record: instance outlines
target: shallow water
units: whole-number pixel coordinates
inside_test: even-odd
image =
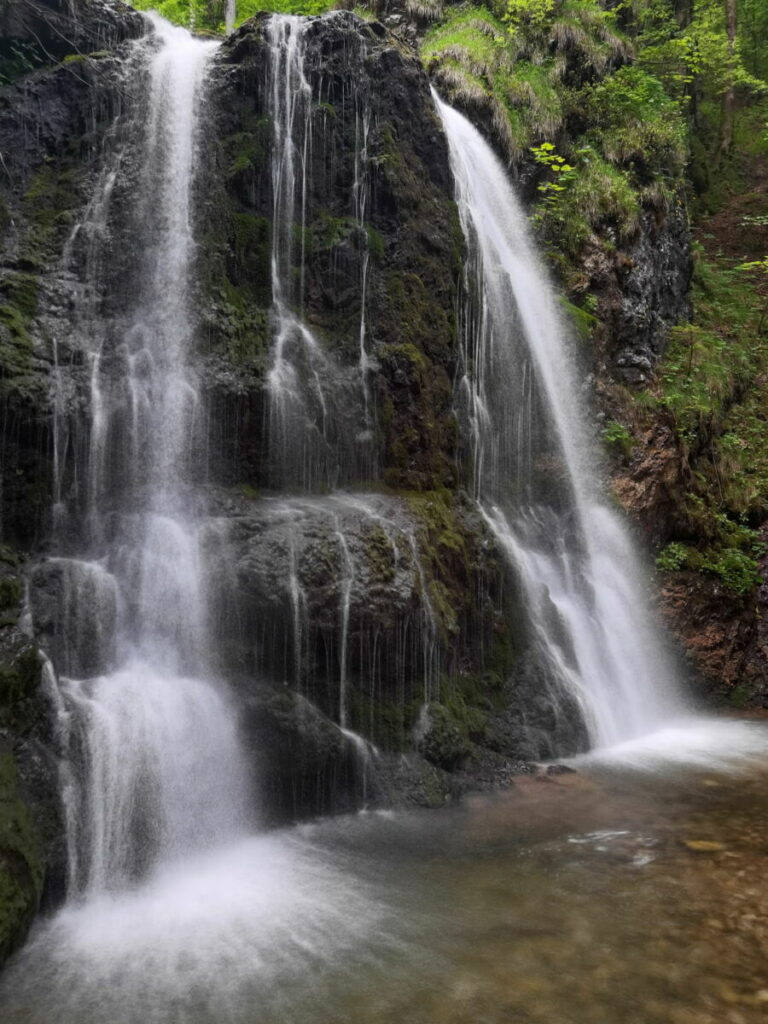
[[[4,977],[0,993],[0,1018],[9,1024],[176,1024],[363,1024],[751,1024],[768,1017],[768,725],[725,721],[707,732],[714,755],[684,764],[635,753],[631,766],[604,755],[579,763],[579,772],[520,780],[510,792],[492,797],[475,797],[445,811],[365,815],[325,821],[242,841],[220,851],[168,865],[135,892],[69,907],[39,929]]]

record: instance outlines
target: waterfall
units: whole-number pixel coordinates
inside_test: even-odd
[[[225,15],[225,29],[228,34],[233,31],[237,17],[236,0],[227,0]]]
[[[467,296],[462,321],[462,373],[457,399],[471,439],[475,495],[487,523],[521,581],[533,645],[547,670],[554,705],[564,696],[578,700],[593,746],[610,746],[655,730],[677,708],[676,685],[641,584],[643,574],[625,527],[600,495],[576,363],[554,294],[530,238],[526,218],[502,165],[479,133],[463,116],[434,96],[449,143],[458,207],[469,254],[466,269]]]
[[[200,444],[200,389],[189,362],[195,331],[192,301],[193,217],[192,193],[199,117],[207,63],[217,44],[195,40],[188,32],[150,14],[153,32],[138,44],[132,71],[145,77],[128,129],[137,134],[142,178],[130,229],[142,240],[141,263],[131,279],[127,310],[89,336],[91,399],[89,470],[79,505],[87,506],[87,549],[81,558],[48,560],[38,571],[59,580],[64,641],[72,650],[60,669],[85,668],[93,674],[59,681],[70,714],[69,744],[79,783],[68,788],[67,807],[71,890],[90,893],[123,888],[159,863],[234,836],[244,822],[246,803],[245,772],[239,750],[236,718],[225,691],[209,678],[205,588],[200,555],[200,503],[189,476]],[[105,237],[115,173],[104,174],[89,216],[97,218]],[[87,260],[85,294],[96,297],[104,290],[99,259]]]
[[[271,483],[275,488],[306,491],[333,488],[358,479],[370,479],[375,469],[375,436],[370,379],[373,362],[367,350],[366,304],[369,254],[365,220],[368,197],[368,140],[371,118],[364,102],[355,101],[355,156],[354,179],[347,198],[360,256],[360,313],[356,367],[343,366],[308,324],[304,314],[305,294],[306,241],[313,227],[312,218],[328,212],[317,209],[318,197],[313,195],[313,161],[320,158],[324,142],[318,98],[306,72],[306,39],[314,20],[292,15],[274,15],[269,20],[266,37],[270,48],[269,91],[273,129],[271,171],[273,193],[271,267],[273,340],[268,376]],[[364,56],[364,40],[358,40],[360,59]],[[316,92],[322,95],[322,80]]]

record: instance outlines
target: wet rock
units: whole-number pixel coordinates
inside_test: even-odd
[[[636,438],[628,464],[612,477],[612,488],[621,506],[639,527],[650,545],[657,548],[663,545],[683,523],[686,492],[691,489],[691,470],[683,453],[673,424],[660,419]]]
[[[396,756],[384,756],[376,760],[371,770],[373,800],[385,807],[403,808],[414,807],[437,809],[458,798],[463,791],[462,781],[454,774],[447,772],[417,756],[411,754]]]
[[[304,239],[290,256],[302,293],[295,303],[324,353],[305,373],[323,393],[322,409],[310,388],[302,412],[307,450],[313,453],[310,485],[332,487],[383,476],[391,486],[421,490],[454,485],[453,450],[456,438],[451,385],[456,357],[455,299],[461,272],[462,237],[453,201],[446,145],[429,92],[429,82],[415,55],[382,27],[341,11],[306,22],[304,68],[314,96],[309,106]],[[257,16],[246,23],[224,43],[213,72],[210,124],[220,143],[211,149],[202,214],[211,230],[203,258],[206,379],[212,390],[214,427],[224,442],[224,465],[235,479],[262,486],[285,486],[286,466],[269,461],[269,415],[264,386],[270,343],[270,219],[272,215],[271,149],[273,144],[268,77],[270,54],[265,35],[266,16]],[[359,370],[363,259],[367,266],[365,290],[366,349],[374,370],[370,398],[376,414],[364,430]],[[290,486],[302,486],[307,460],[295,451],[297,466],[288,468]],[[365,189],[365,223],[359,224],[355,187]],[[360,163],[362,124],[367,125],[364,165]]]
[[[56,760],[55,712],[43,683],[41,658],[30,638],[16,626],[0,627],[0,824],[0,964],[24,938],[33,917],[40,905],[55,905],[63,896],[66,859]]]
[[[563,689],[547,670],[546,663],[536,657],[535,652],[528,652],[520,660],[513,674],[506,683],[500,709],[489,718],[485,731],[484,742],[489,748],[512,759],[525,762],[546,760],[575,754],[588,749],[589,739],[582,712],[575,697]]]
[[[242,722],[245,743],[254,772],[254,783],[261,822],[278,824],[326,813],[339,813],[353,810],[361,805],[361,795],[364,784],[364,770],[357,747],[340,729],[306,698],[287,688],[276,690],[264,688],[245,699]]]
[[[686,319],[690,310],[689,291],[692,272],[691,241],[686,206],[680,196],[672,198],[669,208],[660,216],[650,210],[644,213],[637,241],[623,254],[627,270],[620,283],[621,297],[611,329],[615,342],[614,357],[619,376],[629,384],[636,385],[646,382],[663,353],[669,328]]]
[[[114,0],[77,0],[76,6],[68,0],[1,0],[0,5],[0,84],[18,79],[39,67],[46,67],[69,56],[79,58],[84,55],[111,49],[124,40],[139,37],[146,32],[146,21],[127,4]]]
[[[97,563],[64,558],[52,558],[38,564],[30,574],[30,608],[35,626],[36,636],[61,673],[76,678],[94,676],[106,671],[114,652],[118,597],[115,579]]]
[[[13,757],[4,748],[0,740],[0,821],[2,825],[0,832],[0,965],[23,940],[38,908],[42,887],[42,873],[36,839],[27,809],[19,796]]]
[[[462,766],[471,752],[469,743],[447,708],[437,702],[433,702],[425,708],[424,719],[418,746],[420,751],[429,762],[448,771],[454,770]]]
[[[703,853],[721,852],[727,849],[726,844],[717,841],[705,840],[683,840],[682,844],[685,848],[694,852]]]

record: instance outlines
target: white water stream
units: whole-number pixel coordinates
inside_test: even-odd
[[[233,31],[237,17],[237,9],[236,0],[227,0],[225,14],[225,31],[229,33]]]
[[[95,677],[61,679],[61,689],[71,711],[70,752],[81,765],[79,786],[69,788],[67,800],[71,894],[117,891],[166,862],[236,836],[246,822],[247,792],[234,712],[223,689],[208,677],[206,614],[196,501],[188,488],[188,472],[196,454],[199,388],[188,362],[194,331],[191,309],[190,270],[194,249],[191,199],[200,103],[207,63],[217,44],[195,40],[189,33],[150,14],[154,32],[138,43],[138,71],[149,76],[142,146],[144,176],[138,192],[135,225],[144,242],[143,264],[128,317],[116,326],[121,373],[118,381],[105,375],[103,348],[112,331],[97,330],[92,338],[90,470],[86,496],[93,546],[88,558],[59,559],[65,605],[75,620],[65,634],[77,648],[79,640],[106,671]],[[99,203],[105,224],[114,179],[107,174]]]
[[[428,815],[363,816],[244,839],[247,796],[235,715],[208,667],[200,498],[191,486],[200,390],[191,368],[193,231],[191,194],[201,93],[212,48],[154,17],[155,37],[136,45],[146,49],[150,99],[143,144],[148,158],[136,222],[145,243],[146,274],[118,336],[125,374],[118,386],[105,373],[107,328],[91,338],[93,405],[88,505],[93,547],[81,557],[51,559],[68,592],[66,635],[91,655],[108,666],[99,676],[73,670],[57,692],[52,670],[46,674],[83,777],[66,779],[72,897],[56,918],[40,924],[0,985],[0,1011],[11,1024],[258,1024],[477,1020],[627,1021],[648,987],[662,1007],[680,978],[667,982],[656,923],[680,885],[668,886],[654,904],[631,899],[656,853],[644,807],[633,832],[591,810],[568,819],[578,788],[542,818],[537,809],[544,789],[532,783],[536,809],[526,828],[518,805],[498,819],[500,803],[472,803]],[[637,582],[641,575],[621,521],[599,500],[567,339],[505,173],[485,143],[462,117],[441,103],[471,256],[467,283],[475,282],[475,304],[466,317],[463,394],[474,446],[477,497],[487,521],[523,580],[533,638],[560,684],[579,696],[597,745],[622,744],[602,760],[641,768],[667,760],[711,771],[765,751],[764,730],[749,723],[676,725],[638,742],[676,710],[675,688]],[[367,759],[372,749],[346,729],[350,657],[349,608],[365,585],[347,540],[345,517],[352,511],[381,526],[397,573],[416,572],[425,598],[414,635],[421,646],[426,704],[437,676],[435,622],[413,533],[395,521],[383,498],[335,495],[277,501],[276,519],[323,516],[340,552],[339,726]],[[286,91],[275,98],[279,134],[304,86],[291,57],[292,19],[277,19],[270,31]],[[291,380],[279,346],[281,326],[309,345],[278,287],[274,290],[278,334],[272,385]],[[300,665],[305,609],[292,539],[288,571]],[[276,199],[276,234],[290,230],[293,198]],[[597,957],[594,990],[583,991],[580,957]],[[639,945],[627,922],[652,923],[648,948]],[[97,209],[108,205],[115,178],[106,173]],[[552,496],[537,461],[543,454],[557,485]],[[291,276],[274,251],[273,286]],[[628,978],[609,974],[626,957],[634,968]],[[106,617],[81,630],[89,606]],[[672,944],[672,954],[688,948],[690,933]],[[687,921],[691,906],[684,893],[679,918]],[[573,870],[586,857],[588,876]],[[115,501],[112,480],[125,482]]]
[[[526,218],[502,164],[476,129],[463,116],[434,96],[448,138],[460,217],[468,244],[467,287],[471,295],[464,318],[463,375],[459,391],[471,432],[476,495],[487,523],[521,579],[532,637],[556,684],[579,698],[593,746],[606,747],[652,732],[681,709],[675,677],[649,613],[649,601],[641,583],[643,573],[624,525],[601,497],[591,454],[593,444],[585,427],[580,378],[554,294],[530,238]]]

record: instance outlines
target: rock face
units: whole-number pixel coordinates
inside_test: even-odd
[[[315,462],[330,461],[325,482],[333,486],[382,477],[389,486],[423,491],[454,485],[452,381],[457,353],[454,305],[461,274],[462,238],[452,197],[446,145],[430,98],[428,82],[415,59],[379,25],[364,23],[344,11],[319,19],[310,19],[302,39],[306,80],[311,97],[296,118],[306,120],[302,143],[307,154],[302,182],[301,239],[294,237],[289,272],[301,281],[294,294],[304,322],[323,347],[325,363],[318,370],[333,425],[326,450],[315,451]],[[202,191],[207,245],[202,256],[207,376],[216,387],[211,408],[234,479],[260,487],[286,483],[265,434],[264,379],[270,356],[272,284],[271,264],[274,204],[272,163],[275,143],[269,70],[273,59],[266,35],[267,16],[250,20],[222,46],[214,73],[210,118],[221,138]],[[357,379],[362,319],[365,323],[365,345],[374,366],[370,397],[376,421],[371,451],[350,449],[356,393],[342,382]],[[236,437],[228,427],[234,418],[244,426]]]
[[[66,858],[59,793],[55,690],[22,614],[24,587],[24,554],[43,545],[50,532],[58,487],[52,427],[57,413],[82,407],[83,382],[88,372],[77,346],[72,312],[73,279],[64,272],[61,256],[89,197],[106,133],[120,112],[121,66],[131,42],[146,30],[146,20],[125,5],[107,0],[83,0],[75,6],[62,0],[3,1],[0,5],[0,145],[4,160],[0,180],[0,401],[3,423],[3,452],[0,464],[0,755],[0,961],[20,943],[38,907],[58,903],[65,892]],[[56,597],[51,592],[48,617],[57,618]],[[73,433],[68,440],[72,459],[79,440]]]
[[[69,58],[73,64],[85,55],[110,50],[124,40],[141,36],[145,30],[145,22],[131,7],[117,0],[39,0],[0,0],[0,80],[3,84],[15,81],[35,69],[48,67],[53,63]]]
[[[300,205],[286,230],[273,171],[279,136],[271,87],[275,56],[265,15],[253,18],[223,43],[211,64],[200,169],[195,182],[198,300],[194,368],[206,390],[207,447],[194,469],[215,667],[238,698],[264,821],[277,822],[379,802],[438,806],[467,786],[505,784],[525,761],[582,749],[586,735],[577,706],[549,701],[530,656],[517,585],[464,490],[468,470],[453,409],[460,340],[454,311],[462,284],[462,242],[446,150],[424,72],[410,49],[380,25],[340,12],[307,21],[302,37]],[[61,673],[87,679],[112,665],[118,601],[103,565],[69,557],[82,547],[94,354],[82,340],[97,322],[108,324],[101,357],[106,389],[125,372],[119,329],[140,267],[142,239],[132,235],[130,206],[141,160],[128,114],[142,99],[134,41],[148,22],[117,2],[83,1],[73,17],[65,0],[32,0],[0,7],[0,153],[0,401],[3,407],[2,540],[14,547],[0,581],[9,616],[0,627],[0,796],[13,821],[13,842],[0,850],[0,957],[19,942],[39,903],[62,897],[65,869],[57,780],[56,691],[36,649],[39,644]],[[606,268],[605,300],[615,312],[615,357],[634,374],[659,353],[662,328],[683,307],[686,276],[683,214],[659,226],[647,219],[628,266]],[[287,344],[303,394],[301,440],[292,451],[275,431],[274,376],[282,301],[293,319]],[[18,626],[24,583],[15,551],[23,551],[35,641]],[[673,298],[662,300],[659,280],[676,273]],[[108,482],[118,504],[130,485],[116,476]],[[274,239],[282,230],[281,265],[276,279]]]
[[[62,897],[66,869],[57,772],[57,743],[52,724],[55,719],[50,690],[44,683],[42,659],[34,642],[18,624],[22,590],[21,567],[17,558],[7,549],[0,549],[0,598],[2,618],[0,625],[0,826],[0,962],[6,958],[23,939],[40,904],[54,904]]]
[[[308,483],[306,497],[273,497],[268,489],[301,483],[282,474],[270,425],[269,378],[275,331],[275,282],[272,263],[277,204],[272,166],[276,142],[267,20],[256,17],[224,43],[211,65],[205,139],[196,184],[199,300],[195,367],[207,387],[208,451],[194,471],[207,507],[201,534],[217,668],[237,693],[265,822],[376,803],[441,804],[474,780],[486,786],[508,781],[521,759],[550,749],[517,727],[508,697],[522,649],[514,591],[477,512],[464,497],[452,393],[459,348],[455,315],[462,270],[462,237],[453,200],[446,148],[423,71],[411,52],[382,28],[341,12],[308,22],[304,35],[304,207],[288,236],[283,286],[324,356],[315,367],[335,424],[318,448],[322,472]],[[62,898],[66,869],[58,780],[57,688],[37,644],[62,674],[88,679],[113,664],[117,596],[102,563],[82,560],[89,433],[93,410],[94,330],[103,330],[104,401],[125,372],[119,332],[140,269],[141,239],[133,236],[130,206],[141,163],[131,111],[141,108],[143,80],[133,40],[149,29],[146,20],[117,3],[67,4],[41,1],[2,7],[4,86],[0,92],[0,145],[5,161],[0,187],[0,387],[4,428],[0,522],[10,561],[0,580],[9,618],[0,628],[0,798],[13,825],[13,842],[0,850],[1,954],[18,944],[38,905]],[[34,624],[35,640],[17,627],[25,585],[30,598],[22,622]],[[361,398],[361,336],[366,350],[368,392]],[[108,480],[118,504],[126,480]],[[342,484],[360,491],[326,493]]]
[[[613,315],[608,321],[610,335],[614,339],[612,355],[619,377],[631,385],[643,384],[648,379],[664,351],[669,328],[686,319],[690,313],[689,290],[692,272],[691,241],[686,208],[681,195],[670,200],[670,207],[662,211],[646,210],[642,219],[639,237],[623,257],[624,271],[614,275],[613,287],[618,294],[612,302]]]

